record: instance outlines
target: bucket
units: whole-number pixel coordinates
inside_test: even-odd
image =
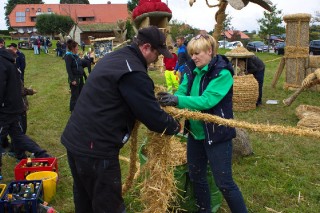
[[[58,178],[58,174],[56,172],[48,171],[42,171],[40,172],[35,172],[30,174],[26,176],[26,180],[42,180],[43,185],[43,189],[44,201],[49,202],[50,202],[53,196],[55,195],[56,191],[56,183]]]

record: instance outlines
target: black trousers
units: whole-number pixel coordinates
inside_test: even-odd
[[[101,159],[74,155],[69,150],[67,153],[68,157],[68,161],[74,181],[73,184],[74,201],[75,207],[75,213],[125,213],[125,207],[122,196],[121,170],[120,169],[119,158],[105,159]]]
[[[20,120],[19,115],[18,115],[8,119],[5,120],[7,121],[0,121],[0,139],[8,135],[10,136],[13,148],[17,153],[21,153],[27,151],[34,154],[36,158],[50,157],[51,156],[47,154],[46,150],[44,150],[34,141],[26,135],[23,133],[23,129]]]
[[[77,100],[80,95],[80,93],[84,84],[83,76],[82,78],[81,76],[77,82],[77,85],[73,85],[70,83],[71,96],[70,99],[70,106],[69,108],[71,112],[73,111],[76,104]]]
[[[263,104],[262,103],[262,96],[263,90],[264,74],[265,70],[260,70],[262,71],[257,71],[257,72],[253,74],[258,83],[259,87],[259,93],[258,98],[256,104],[257,105]]]

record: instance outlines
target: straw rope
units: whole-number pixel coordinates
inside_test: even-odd
[[[217,116],[204,113],[190,111],[183,109],[179,109],[172,107],[165,107],[164,110],[170,114],[176,117],[183,117],[187,119],[201,120],[207,122],[211,122],[232,127],[244,128],[255,132],[272,133],[277,133],[282,135],[287,134],[300,136],[304,136],[320,138],[320,131],[315,131],[303,129],[292,127],[286,127],[278,125],[258,124],[254,124],[242,121],[238,121],[233,119],[224,119]]]

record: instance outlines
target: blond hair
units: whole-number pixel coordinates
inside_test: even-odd
[[[213,58],[216,54],[215,50],[217,45],[216,41],[211,35],[207,34],[199,34],[191,39],[188,44],[187,47],[188,54],[191,56],[196,53],[198,53],[202,51],[209,51],[211,48],[212,52],[212,56]]]

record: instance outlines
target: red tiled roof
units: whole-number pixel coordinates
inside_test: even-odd
[[[224,35],[229,39],[230,39],[234,33],[240,33],[241,39],[249,39],[251,38],[242,32],[237,30],[238,31],[228,30],[227,31],[223,31],[225,32],[220,34],[223,35]]]
[[[85,17],[94,17],[94,21],[83,21],[86,23],[115,23],[119,20],[126,20],[129,16],[127,4],[17,4],[10,14],[9,17],[11,27],[34,27],[36,23],[31,21],[31,17],[36,17],[38,9],[43,13],[47,13],[49,8],[53,13],[61,15],[66,15],[71,17],[76,22],[78,18]],[[26,16],[25,22],[16,22],[16,12],[26,12]],[[27,7],[30,10],[27,13]],[[79,23],[83,23],[80,20]]]

